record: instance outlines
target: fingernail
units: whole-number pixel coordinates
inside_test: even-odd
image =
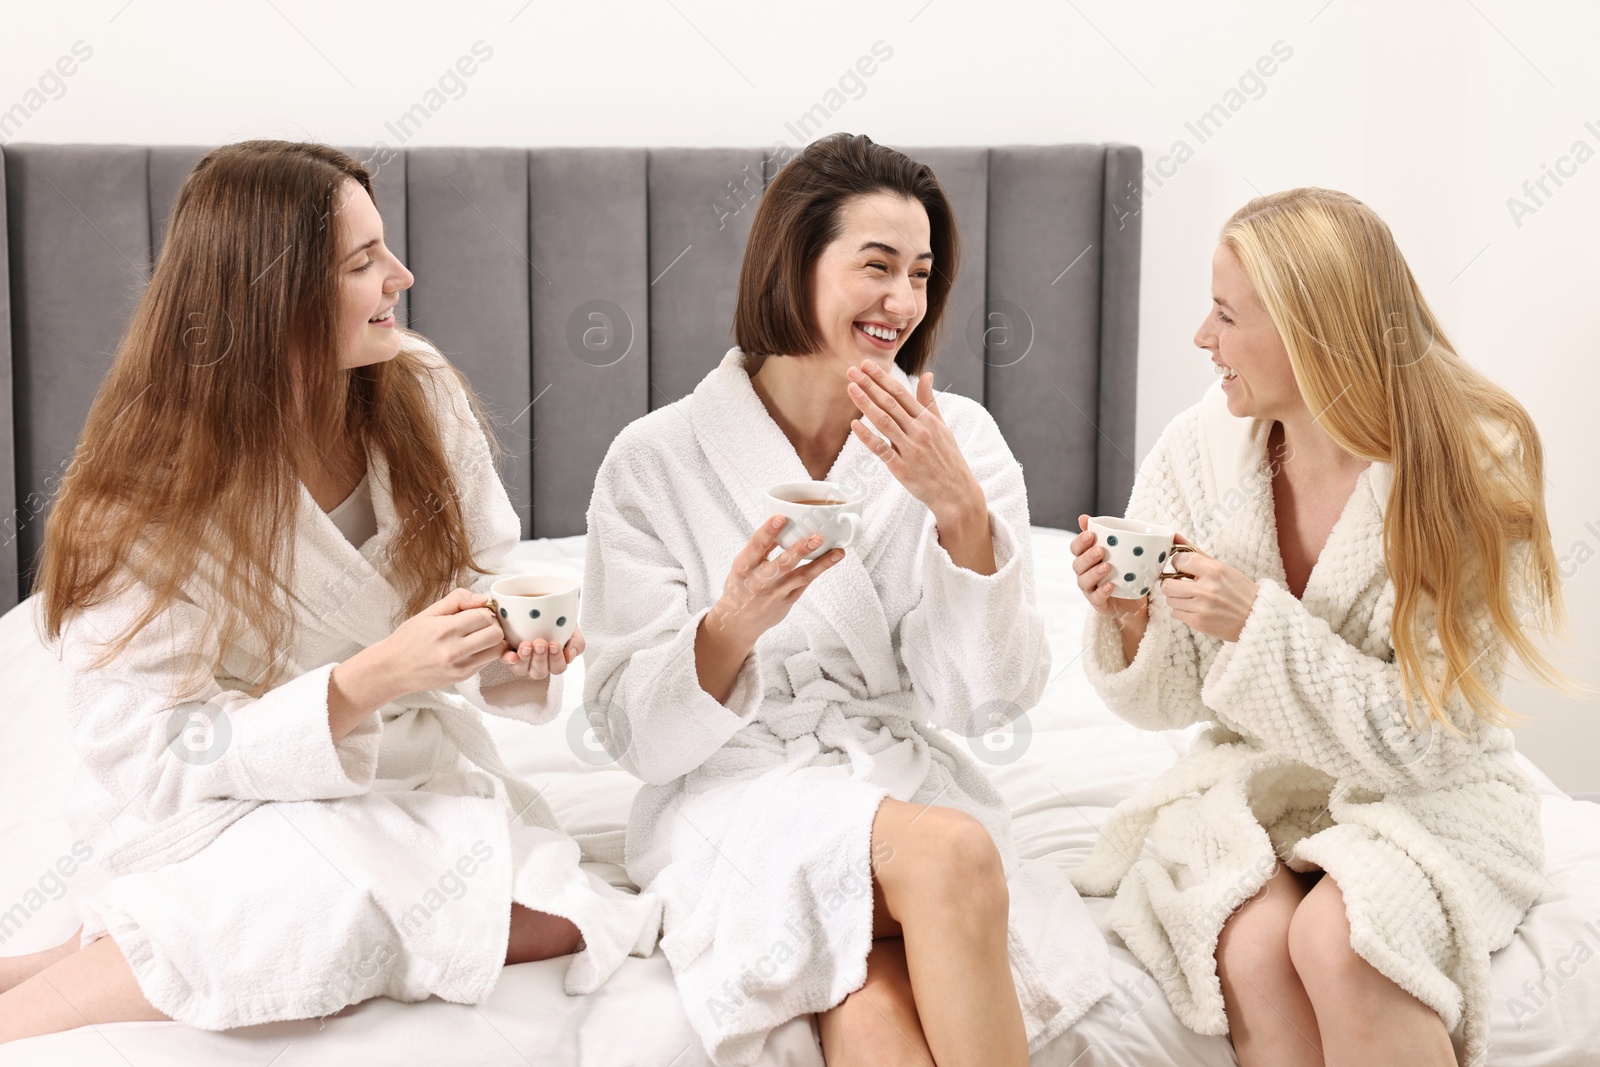
[[[784,518],[780,517],[775,517],[770,524],[774,529],[781,529],[785,522]]]

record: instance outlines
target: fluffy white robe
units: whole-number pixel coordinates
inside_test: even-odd
[[[827,477],[864,494],[864,531],[841,563],[812,583],[782,622],[761,636],[724,705],[700,688],[692,649],[701,619],[721,595],[734,557],[770,514],[762,497],[767,486],[808,477],[799,457],[756,395],[737,347],[690,395],[631,424],[614,442],[601,468],[589,513],[585,612],[587,713],[609,729],[609,750],[643,781],[628,827],[627,868],[634,880],[664,900],[663,942],[691,1021],[718,1064],[752,1064],[772,1028],[800,1014],[829,1009],[863,984],[872,930],[871,826],[882,797],[965,810],[985,825],[1000,849],[1011,894],[1010,956],[1032,1049],[1066,1028],[1110,988],[1107,946],[1063,873],[1049,863],[1018,859],[1003,799],[967,754],[929,724],[976,736],[1033,706],[1047,678],[1049,655],[1034,597],[1023,475],[986,410],[959,395],[942,395],[941,407],[988,500],[997,573],[987,577],[956,566],[938,541],[932,516],[856,438],[850,437]]]
[[[1267,443],[1271,422],[1232,417],[1219,384],[1169,425],[1140,469],[1126,514],[1170,526],[1258,582],[1258,594],[1237,643],[1209,637],[1174,619],[1160,592],[1152,594],[1149,627],[1130,665],[1113,622],[1097,615],[1085,630],[1085,668],[1092,682],[1114,712],[1146,729],[1171,729],[1209,721],[1187,758],[1112,813],[1091,860],[1072,875],[1080,891],[1116,895],[1110,923],[1159,981],[1180,1020],[1202,1034],[1225,1034],[1228,1026],[1214,958],[1218,934],[1234,909],[1259,889],[1280,858],[1295,871],[1326,870],[1343,890],[1355,952],[1439,1014],[1475,1063],[1487,1040],[1489,954],[1506,944],[1543,885],[1543,850],[1535,788],[1515,765],[1511,732],[1484,724],[1457,698],[1447,709],[1460,734],[1407,718],[1390,636],[1395,590],[1384,563],[1381,527],[1393,471],[1375,462],[1360,477],[1299,599],[1289,592],[1278,544]],[[1507,650],[1484,626],[1477,666],[1499,676]],[[1437,681],[1445,668],[1436,635],[1425,647],[1426,667]]]
[[[209,625],[210,586],[199,578],[107,669],[87,670],[93,646],[121,633],[151,595],[142,584],[72,620],[57,651],[69,669],[67,714],[81,764],[68,804],[69,822],[101,858],[100,877],[75,885],[87,942],[108,932],[118,942],[151,1004],[178,1020],[207,1030],[325,1015],[372,996],[477,1003],[490,993],[504,964],[511,902],[571,919],[585,939],[565,973],[568,993],[593,991],[630,954],[650,955],[659,931],[659,900],[617,890],[579,866],[580,844],[560,832],[546,804],[506,769],[479,716],[483,711],[539,724],[559,712],[561,681],[519,679],[497,661],[460,686],[411,694],[382,708],[335,744],[327,721],[329,677],[334,665],[387,636],[406,618],[403,593],[392,584],[393,541],[400,530],[384,455],[369,449],[372,497],[380,531],[359,548],[350,544],[302,486],[290,587],[297,628],[286,681],[254,700],[243,691],[264,669],[254,636],[231,649],[207,693],[180,705],[171,697]],[[431,390],[479,561],[506,573],[521,529],[460,386]],[[498,573],[482,577],[472,588],[486,592]]]

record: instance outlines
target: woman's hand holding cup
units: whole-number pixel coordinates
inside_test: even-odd
[[[516,676],[529,678],[536,681],[564,673],[566,669],[586,648],[581,629],[575,626],[571,635],[564,647],[555,641],[537,640],[521,642],[520,647],[508,648],[499,658],[508,665]]]
[[[1080,535],[1072,540],[1069,546],[1075,557],[1073,566],[1080,590],[1094,610],[1115,620],[1126,629],[1129,624],[1137,626],[1142,635],[1143,625],[1148,619],[1148,597],[1120,598],[1112,596],[1115,586],[1105,547],[1097,543],[1097,533],[1088,529],[1089,515],[1079,515]]]
[[[494,612],[487,608],[489,597],[459,587],[399,625],[391,635],[380,642],[386,652],[394,688],[403,694],[443,688],[471,677],[504,651],[507,643]]]
[[[780,533],[790,520],[776,514],[758,528],[734,560],[721,597],[705,617],[705,626],[719,635],[731,638],[735,645],[748,650],[764,632],[783,620],[809,584],[844,557],[844,549],[835,548],[802,567],[802,559],[825,544],[821,534],[810,534],[771,560],[767,558],[778,544]]]

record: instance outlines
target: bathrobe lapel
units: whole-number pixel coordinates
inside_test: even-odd
[[[389,469],[380,449],[368,448],[369,480],[378,532],[360,547],[353,546],[302,484],[298,484],[301,498],[291,592],[300,624],[345,638],[366,648],[388,636],[404,618],[405,599],[391,582],[392,569],[388,565],[401,531],[391,489]]]
[[[859,666],[870,696],[899,689],[899,681],[890,628],[878,596],[869,594],[873,583],[866,563],[875,557],[874,545],[899,520],[908,497],[879,460],[851,435],[826,478],[864,496],[862,533],[840,564],[814,582],[790,613],[806,620],[808,629],[819,626],[836,632]],[[718,369],[701,382],[692,396],[689,413],[696,437],[714,473],[738,507],[749,534],[770,517],[764,491],[775,483],[810,479],[793,446],[767,412],[751,385],[743,354],[736,346],[727,353]]]
[[[1289,586],[1279,545],[1272,483],[1274,472],[1267,452],[1272,421],[1234,416],[1228,411],[1220,384],[1213,384],[1202,399],[1199,423],[1199,462],[1204,498],[1211,511],[1230,517],[1217,525],[1205,550],[1234,559]],[[1341,632],[1353,605],[1336,587],[1347,587],[1354,575],[1363,581],[1384,567],[1382,528],[1392,481],[1392,465],[1374,461],[1360,476],[1310,575],[1300,600],[1310,612],[1328,621],[1335,632]]]

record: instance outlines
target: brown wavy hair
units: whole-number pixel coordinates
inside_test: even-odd
[[[198,578],[224,616],[209,620],[215,646],[197,651],[181,696],[197,692],[221,666],[222,652],[252,632],[263,646],[268,666],[249,691],[256,697],[285,678],[284,653],[294,638],[287,578],[295,567],[293,530],[302,504],[300,473],[321,456],[356,456],[364,446],[380,449],[389,465],[396,512],[403,517],[384,561],[411,615],[484,571],[472,557],[464,515],[429,390],[449,387],[431,375],[455,375],[494,453],[499,450],[491,425],[461,373],[426,350],[422,337],[402,331],[401,351],[393,360],[350,369],[338,366],[339,204],[353,182],[371,198],[372,180],[360,163],[329,146],[281,141],[247,141],[213,150],[197,164],[178,193],[159,260],[94,402],[46,528],[36,580],[47,639],[56,640],[73,614],[126,593],[135,580],[154,595],[132,626],[109,642],[92,667],[107,665]]]
[[[882,192],[920,202],[930,222],[930,249],[934,257],[926,290],[926,308],[922,322],[896,354],[895,361],[913,379],[923,371],[936,350],[942,317],[959,267],[960,243],[954,210],[931,168],[896,150],[874,143],[868,136],[837,133],[810,143],[780,170],[763,196],[752,224],[741,267],[734,326],[736,344],[749,356],[808,355],[822,348],[813,310],[811,280],[818,257],[841,232],[843,207],[853,199]]]
[[[1479,718],[1500,724],[1511,719],[1492,685],[1501,664],[1483,662],[1483,639],[1499,637],[1538,680],[1558,688],[1572,688],[1530,636],[1562,629],[1565,615],[1544,498],[1544,451],[1533,421],[1517,400],[1459,356],[1428,306],[1386,224],[1368,206],[1345,193],[1301,187],[1253,199],[1227,221],[1220,238],[1239,261],[1285,344],[1299,390],[1320,424],[1348,454],[1392,465],[1393,480],[1382,532],[1386,565],[1396,589],[1391,641],[1408,703],[1419,693],[1430,718],[1451,727],[1443,707],[1456,691]],[[1430,678],[1419,651],[1428,641],[1418,625],[1431,615],[1445,660],[1443,678]]]

